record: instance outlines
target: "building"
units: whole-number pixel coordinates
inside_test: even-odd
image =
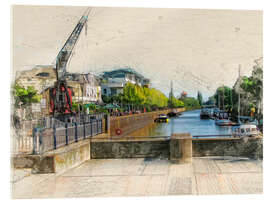
[[[54,68],[50,65],[38,65],[33,68],[34,69],[17,72],[16,73],[15,83],[16,83],[25,88],[30,87],[28,86],[32,86],[38,91],[39,95],[43,90],[53,86],[56,80],[56,73]]]
[[[42,99],[41,99],[40,103],[34,104],[33,103],[31,111],[45,115],[49,114],[50,98],[49,89],[53,87],[56,81],[56,73],[54,67],[49,65],[45,66],[37,65],[33,69],[19,72],[16,73],[15,83],[26,88],[30,86],[34,87],[37,91],[37,93],[42,95]],[[83,104],[92,103],[102,103],[101,95],[100,78],[92,73],[83,74],[79,73],[67,73],[67,86],[72,88],[72,102],[78,102]]]
[[[101,84],[102,91],[102,95],[111,96],[118,95],[118,94],[123,92],[123,89],[126,83],[130,83],[139,85],[140,86],[150,87],[150,80],[138,73],[134,70],[130,68],[122,68],[120,69],[119,69],[107,72],[104,72],[102,76],[103,80]]]
[[[67,85],[73,88],[73,100],[74,102],[85,103],[100,103],[102,102],[101,95],[101,88],[99,84],[100,82],[100,78],[92,73],[81,74],[79,73],[67,73]]]

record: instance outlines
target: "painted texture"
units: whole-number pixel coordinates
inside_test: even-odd
[[[136,114],[127,116],[115,117],[110,119],[110,136],[113,137],[122,137],[127,136],[134,132],[135,131],[140,129],[152,123],[153,123],[154,119],[158,117],[159,114],[167,114],[172,110],[162,110],[164,111],[148,112],[150,113]],[[117,135],[116,132],[117,129],[121,129],[122,132],[121,135]],[[179,112],[182,112],[186,110],[183,108],[177,108],[179,109],[175,109]]]
[[[263,156],[263,139],[261,138],[245,138],[243,139],[212,139],[198,140],[194,140],[192,141],[193,147],[193,156],[197,157],[208,156],[240,156],[256,158],[262,158]]]

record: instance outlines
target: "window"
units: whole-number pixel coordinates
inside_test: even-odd
[[[36,76],[45,77],[49,77],[51,75],[47,72],[41,72],[37,74],[36,75]]]
[[[115,89],[111,89],[111,94],[112,96],[117,94],[117,90]]]
[[[245,131],[246,130],[242,128],[241,131],[241,133],[244,133]]]

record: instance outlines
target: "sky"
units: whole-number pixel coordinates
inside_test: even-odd
[[[170,88],[170,81],[173,81],[174,96],[178,96],[182,91],[186,91],[191,96],[196,96],[199,90],[202,94],[205,100],[214,93],[217,87],[222,85],[233,86],[238,76],[238,68],[240,63],[242,75],[250,75],[254,64],[254,60],[263,56],[262,17],[262,11],[246,10],[209,10],[195,9],[125,8],[97,7],[92,9],[87,26],[87,36],[84,29],[81,34],[67,69],[71,72],[93,72],[97,74],[102,72],[129,66],[151,80],[151,86],[156,88],[168,95]],[[13,39],[12,43],[13,51],[13,72],[30,69],[37,65],[46,65],[54,63],[56,56],[86,9],[86,7],[24,6],[14,6],[12,19]]]

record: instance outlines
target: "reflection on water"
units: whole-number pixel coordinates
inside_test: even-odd
[[[200,117],[200,110],[193,110],[195,111],[182,112],[184,113],[180,116],[175,118],[171,118],[169,123],[155,123],[142,129],[137,131],[130,136],[136,136],[159,137],[167,137],[171,135],[173,133],[189,133],[193,136],[198,136],[198,135],[202,136],[207,135],[230,135],[232,132],[232,127],[228,126],[218,126],[216,125],[214,120],[209,119],[201,120]]]

